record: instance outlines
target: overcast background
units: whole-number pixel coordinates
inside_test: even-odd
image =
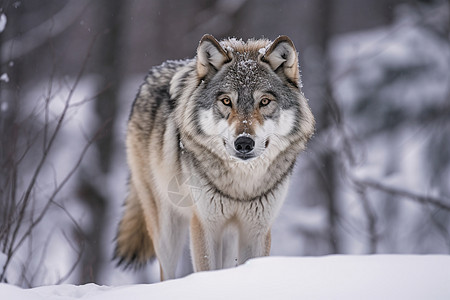
[[[4,1],[0,5],[0,280],[26,287],[64,282],[77,283],[121,284],[159,281],[159,268],[156,262],[136,273],[115,268],[112,258],[114,237],[126,192],[127,170],[124,145],[126,122],[134,97],[148,69],[169,59],[192,58],[202,34],[209,33],[220,39],[225,37],[274,39],[279,35],[289,35],[298,50],[304,90],[317,121],[317,131],[308,148],[300,157],[293,176],[288,198],[273,228],[272,255],[298,256],[303,255],[394,253],[422,254],[450,252],[450,8],[447,1],[353,0],[300,0],[296,1],[242,0],[62,1]],[[179,272],[180,276],[190,272],[189,252],[187,248]]]

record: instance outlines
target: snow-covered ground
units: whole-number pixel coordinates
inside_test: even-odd
[[[91,284],[80,286],[71,285],[47,286],[30,289],[21,289],[12,285],[0,284],[0,299],[14,300],[18,299],[49,300],[72,299],[78,298],[95,300],[114,299],[284,299],[426,299],[450,299],[450,256],[440,255],[390,255],[350,256],[340,255],[338,256],[312,257],[271,257],[255,259],[237,268],[210,272],[195,273],[184,278],[159,283],[110,287]]]

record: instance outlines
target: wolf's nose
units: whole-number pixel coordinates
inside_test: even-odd
[[[242,154],[246,154],[250,152],[254,149],[255,143],[253,139],[249,137],[243,136],[241,136],[236,139],[234,143],[234,146],[237,151]]]

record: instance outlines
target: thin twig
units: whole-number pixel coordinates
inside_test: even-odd
[[[366,186],[360,184],[356,186],[356,190],[360,195],[363,208],[365,214],[367,219],[367,228],[369,235],[369,251],[372,255],[377,252],[378,239],[378,235],[376,229],[377,218],[368,198],[366,190]]]
[[[67,273],[58,280],[55,284],[60,284],[64,282],[74,271],[75,269],[81,261],[81,258],[85,247],[85,243],[83,241],[81,244],[81,249],[76,249],[76,248],[71,242],[64,231],[63,230],[63,234],[67,241],[70,247],[76,252],[77,252],[77,258]],[[60,208],[69,218],[72,222],[78,235],[83,235],[83,230],[82,230],[77,222],[70,212],[62,205],[56,202],[52,202],[55,206]]]

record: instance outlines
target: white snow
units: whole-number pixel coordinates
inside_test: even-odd
[[[72,285],[46,286],[29,289],[23,289],[5,284],[0,284],[0,298],[11,300],[19,299],[48,300],[71,299],[80,298],[92,300],[121,299],[276,299],[409,299],[450,299],[450,256],[442,255],[394,255],[348,256],[340,255],[338,256],[310,257],[271,257],[255,259],[239,267],[225,270],[196,273],[183,278],[154,284],[146,284],[110,287],[93,284],[78,286]]]
[[[0,33],[3,32],[6,26],[7,22],[7,18],[5,14],[3,13],[1,14],[0,15]]]
[[[0,111],[3,112],[7,111],[9,106],[8,103],[9,102],[1,102],[0,107]]]
[[[9,82],[9,77],[7,73],[3,73],[0,77],[0,81]]]

